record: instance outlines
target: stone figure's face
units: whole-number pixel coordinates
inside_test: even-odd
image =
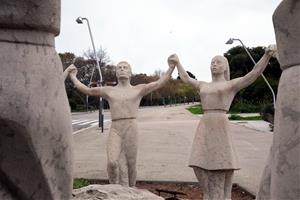
[[[119,63],[118,63],[116,67],[116,73],[117,79],[130,79],[130,78],[132,74],[130,65],[127,62],[123,61]]]
[[[223,74],[224,74],[225,70],[226,70],[227,64],[224,57],[220,56],[216,56],[212,59],[211,64],[211,71],[212,75]]]

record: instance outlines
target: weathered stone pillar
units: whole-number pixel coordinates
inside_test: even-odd
[[[28,1],[16,0],[0,0],[0,200],[7,200],[13,199],[24,200],[62,200],[71,198],[72,172],[72,135],[70,111],[65,90],[61,62],[54,48],[54,37],[59,34],[60,24],[60,0],[32,0]]]
[[[274,138],[269,160],[263,175],[257,199],[288,200],[300,199],[300,0],[283,0],[273,14],[273,20],[279,57],[279,62],[283,71],[279,82],[275,115]]]

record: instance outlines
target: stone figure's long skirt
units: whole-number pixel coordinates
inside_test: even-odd
[[[239,169],[237,157],[234,148],[232,144],[232,140],[229,128],[229,121],[225,113],[205,113],[201,119],[196,132],[193,143],[192,148],[189,164],[190,167],[199,167],[208,170],[214,170]]]

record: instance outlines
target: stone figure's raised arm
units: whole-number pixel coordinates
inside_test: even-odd
[[[63,72],[63,76],[64,80],[67,80],[65,79],[69,76],[70,72],[74,69],[71,64],[70,66],[66,68]]]
[[[244,76],[231,80],[233,83],[233,89],[237,92],[242,89],[246,87],[255,81],[261,74],[264,70],[268,64],[271,57],[274,56],[277,50],[276,49],[276,45],[269,45],[265,50],[265,52],[261,59],[260,59],[250,72]]]
[[[181,64],[177,55],[175,54],[174,54],[170,56],[170,62],[174,63],[177,67],[178,72],[180,77],[182,81],[189,84],[198,89],[199,89],[200,86],[202,82],[200,81],[198,81],[190,77]]]
[[[90,88],[85,85],[78,80],[76,76],[78,71],[77,72],[77,68],[72,64],[65,70],[68,70],[70,77],[70,78],[77,89],[84,94],[85,94],[89,96],[100,96],[105,97],[107,96],[106,93],[105,87],[96,87]]]
[[[171,79],[171,75],[174,70],[175,67],[176,66],[168,62],[169,63],[169,67],[167,71],[156,81],[146,84],[140,84],[139,87],[142,87],[140,94],[143,96],[144,96],[153,91],[160,88],[161,87],[169,80]]]

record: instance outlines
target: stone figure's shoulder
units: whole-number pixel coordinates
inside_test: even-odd
[[[106,94],[111,94],[109,93],[113,92],[117,90],[116,87],[112,86],[104,86],[100,88],[102,90],[100,91]]]
[[[136,84],[138,85],[133,85],[132,88],[134,90],[139,90],[143,89],[148,85],[146,84]]]

